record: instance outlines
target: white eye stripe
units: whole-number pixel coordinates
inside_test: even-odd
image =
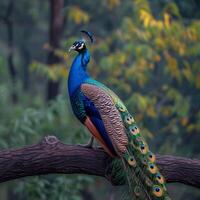
[[[82,42],[80,47],[78,47],[78,49],[82,49],[84,45]]]

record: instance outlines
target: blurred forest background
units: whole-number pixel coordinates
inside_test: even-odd
[[[88,131],[74,118],[70,108],[66,88],[67,77],[71,62],[76,53],[68,54],[68,49],[75,39],[81,37],[80,30],[85,29],[94,33],[96,41],[93,45],[88,44],[92,55],[89,70],[93,77],[106,84],[120,96],[136,119],[149,143],[152,150],[157,153],[176,155],[200,159],[200,22],[200,0],[125,0],[96,0],[92,1],[86,0],[0,0],[0,145],[0,149],[21,147],[25,145],[39,142],[46,135],[56,135],[63,143],[85,143],[89,137]],[[108,182],[101,178],[84,175],[49,175],[43,176],[31,177],[5,183],[0,185],[0,200],[85,200],[116,199],[116,192],[120,187],[112,187]],[[171,196],[176,200],[186,199],[191,200],[200,200],[200,190],[180,184],[168,184]]]

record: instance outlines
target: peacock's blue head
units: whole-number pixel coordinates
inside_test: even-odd
[[[71,47],[70,46],[69,51],[74,50],[80,53],[81,53],[82,51],[83,53],[86,48],[85,39],[82,39],[75,41]],[[90,39],[91,43],[93,43],[93,35],[89,32],[84,30],[80,31],[83,33]]]
[[[84,51],[86,48],[86,46],[84,40],[77,40],[79,41],[75,41],[71,47],[70,46],[69,51],[74,50],[80,53]]]

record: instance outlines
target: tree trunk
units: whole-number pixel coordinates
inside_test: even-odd
[[[7,59],[9,72],[11,77],[12,84],[12,88],[11,95],[13,103],[16,103],[18,101],[18,97],[16,91],[16,79],[17,73],[14,65],[13,56],[13,21],[12,16],[14,9],[14,0],[10,0],[10,1],[8,5],[6,15],[4,19],[5,24],[7,28],[7,33],[8,37],[7,40],[8,46],[9,52],[8,50],[8,55]]]
[[[51,49],[48,55],[47,62],[48,65],[56,64],[61,62],[61,58],[56,55],[54,51],[56,49],[60,47],[59,43],[61,38],[64,22],[64,18],[61,12],[64,5],[64,0],[50,0],[50,22],[49,39],[49,43],[51,47]],[[59,85],[59,81],[57,81],[49,80],[47,84],[47,100],[49,100],[53,99],[58,95]]]

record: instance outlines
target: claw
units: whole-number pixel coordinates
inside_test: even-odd
[[[87,144],[79,144],[77,145],[83,147],[88,148],[93,148],[94,137],[91,137],[88,142]]]

